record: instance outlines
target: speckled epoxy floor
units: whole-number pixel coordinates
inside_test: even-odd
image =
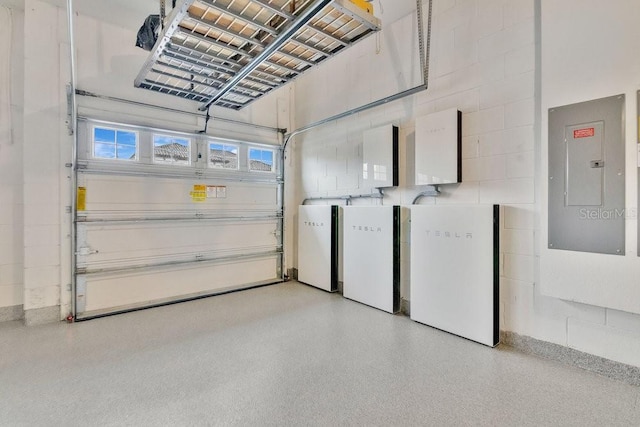
[[[0,426],[173,425],[537,425],[640,425],[640,389],[574,368],[515,352],[507,347],[491,349],[421,325],[403,316],[394,316],[294,282],[70,325],[64,323],[27,328],[16,322],[0,324]]]

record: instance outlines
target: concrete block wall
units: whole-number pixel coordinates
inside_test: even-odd
[[[423,203],[501,203],[509,216],[510,232],[503,233],[502,267],[504,281],[511,277],[533,285],[533,219],[528,227],[515,222],[523,216],[511,212],[527,212],[532,219],[534,210],[534,97],[535,43],[533,2],[520,3],[519,9],[504,2],[467,1],[463,2],[434,2],[430,88],[417,96],[316,129],[296,139],[295,151],[299,157],[301,198],[367,193],[373,189],[363,187],[360,167],[362,160],[362,131],[390,122],[400,127],[401,186],[388,192],[384,204],[410,204],[420,189],[413,185],[413,146],[415,117],[457,106],[463,113],[463,184],[443,187],[443,195],[436,200],[423,200]],[[296,121],[300,125],[320,119],[318,110],[327,115],[340,113],[339,106],[355,107],[351,99],[368,102],[421,83],[421,77],[417,55],[415,2],[401,2],[410,12],[390,23],[385,13],[379,13],[384,25],[382,33],[357,45],[342,59],[336,58],[296,82]],[[361,84],[344,91],[340,80],[352,80],[349,75],[360,75]],[[408,263],[404,263],[403,298],[409,299]],[[316,83],[329,74],[329,86]],[[402,253],[409,253],[406,235]],[[395,72],[400,78],[388,78]]]
[[[23,221],[22,208],[23,203],[22,184],[22,160],[23,140],[22,117],[23,95],[23,60],[22,62],[24,23],[24,11],[22,5],[14,2],[5,4],[0,2],[0,17],[2,21],[1,54],[2,70],[2,92],[0,99],[4,105],[0,108],[2,115],[0,129],[0,201],[0,264],[0,321],[13,320],[22,316],[23,294],[23,240],[22,225]]]
[[[496,203],[501,205],[501,252],[500,256],[501,304],[501,329],[640,367],[638,347],[640,316],[596,306],[574,303],[540,294],[540,197],[538,190],[542,160],[540,146],[540,65],[537,56],[540,37],[540,2],[535,0],[434,0],[430,89],[415,96],[317,128],[297,137],[290,148],[299,187],[288,199],[294,205],[309,197],[327,197],[372,192],[363,186],[360,169],[362,158],[362,134],[365,129],[391,123],[400,127],[401,186],[386,191],[385,204],[410,204],[420,189],[414,186],[412,170],[415,117],[455,107],[463,112],[462,184],[441,187],[442,195],[436,199],[422,199],[421,203],[441,204],[458,203]],[[376,13],[383,20],[383,32],[352,47],[346,57],[331,59],[295,82],[296,123],[299,127],[416,85],[420,82],[416,48],[415,1],[381,1]],[[402,298],[409,300],[409,264],[403,262]],[[286,257],[295,266],[295,237]],[[295,214],[290,207],[286,221],[295,228]],[[408,256],[409,247],[406,234],[403,238],[402,256]],[[409,15],[386,15],[396,6]],[[353,203],[380,203],[364,200]]]
[[[61,244],[60,231],[62,215],[60,177],[61,136],[64,131],[65,100],[63,70],[61,62],[62,48],[61,44],[66,41],[65,26],[60,24],[62,17],[57,7],[38,0],[25,0],[25,20],[24,57],[24,114],[23,121],[24,137],[23,164],[24,290],[25,321],[29,324],[48,322],[60,318],[61,272]]]
[[[625,206],[627,215],[625,224],[626,252],[625,256],[610,256],[577,252],[555,251],[547,248],[547,223],[545,215],[541,215],[538,247],[541,296],[539,298],[548,309],[542,314],[546,317],[568,311],[567,319],[561,319],[567,331],[566,336],[558,337],[570,347],[636,366],[640,366],[640,311],[638,277],[640,262],[638,255],[638,167],[637,149],[638,139],[638,107],[636,97],[640,84],[637,77],[640,72],[640,63],[634,53],[640,49],[640,31],[634,18],[640,13],[640,2],[608,2],[569,0],[561,2],[550,0],[540,0],[541,54],[540,78],[541,132],[540,211],[545,212],[547,208],[547,169],[545,160],[547,156],[547,110],[557,106],[622,94],[626,97],[624,124],[626,157]],[[581,302],[585,305],[560,303],[554,297]],[[596,27],[604,29],[599,35],[592,30]],[[598,271],[596,275],[589,274],[589,270]],[[564,281],[558,277],[572,277]],[[578,12],[581,19],[574,20]]]

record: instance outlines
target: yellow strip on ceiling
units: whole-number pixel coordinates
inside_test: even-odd
[[[373,5],[370,3],[364,0],[349,0],[353,3],[364,10],[371,14],[373,14]]]

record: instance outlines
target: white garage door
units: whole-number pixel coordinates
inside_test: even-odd
[[[79,124],[78,189],[76,240],[76,317],[80,319],[251,287],[280,281],[282,276],[282,189],[279,147],[218,139],[210,137],[82,119]]]

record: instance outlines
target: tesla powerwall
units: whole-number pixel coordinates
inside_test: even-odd
[[[455,206],[411,206],[411,282],[410,286],[411,318],[416,321],[489,346],[496,346],[499,341],[499,275],[498,268],[499,234],[499,207],[495,205]]]
[[[338,288],[338,206],[299,206],[298,227],[298,280],[302,282],[330,292],[335,292]]]
[[[399,311],[400,305],[400,206],[361,207],[346,206],[343,213],[343,234],[344,238],[343,249],[343,295],[347,298],[392,313]]]

